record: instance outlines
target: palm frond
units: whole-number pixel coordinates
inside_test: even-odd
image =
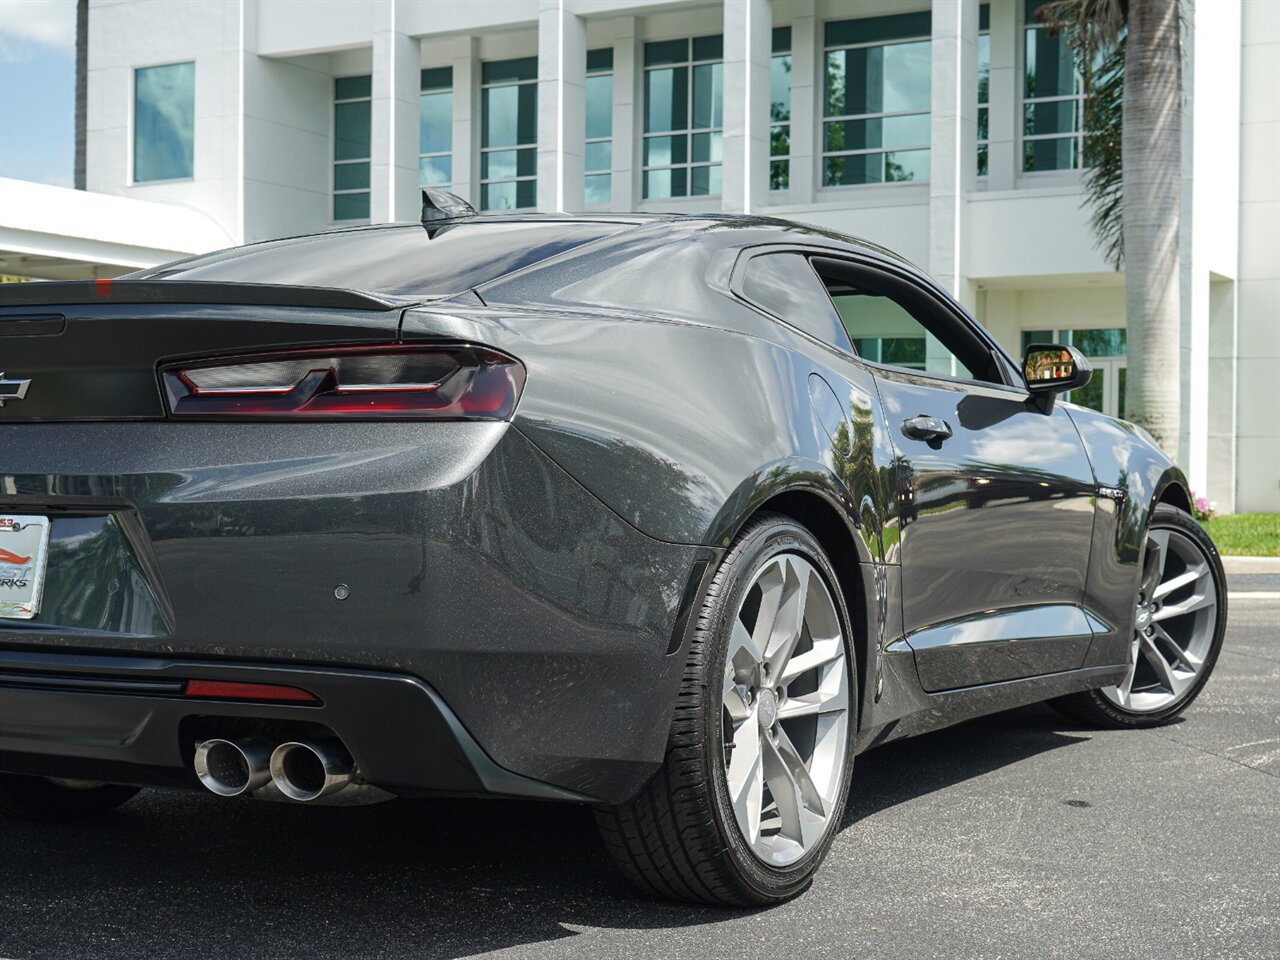
[[[1083,121],[1086,133],[1084,151],[1086,202],[1090,209],[1090,224],[1096,241],[1104,256],[1114,269],[1120,270],[1124,261],[1124,240],[1122,228],[1123,194],[1123,156],[1122,149],[1124,70],[1126,38],[1122,35],[1105,56],[1086,73],[1087,90]]]

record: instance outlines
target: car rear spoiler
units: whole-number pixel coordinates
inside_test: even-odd
[[[195,281],[101,279],[88,281],[33,282],[0,284],[0,307],[35,307],[100,303],[107,301],[154,304],[222,304],[311,307],[356,310],[384,311],[405,306],[408,301],[393,301],[369,293],[339,288],[248,283]]]

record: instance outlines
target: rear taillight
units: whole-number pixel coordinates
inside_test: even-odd
[[[171,416],[192,418],[339,419],[413,419],[506,420],[512,415],[525,380],[524,367],[515,359],[488,348],[468,346],[419,347],[398,345],[315,349],[174,363],[160,369]]]

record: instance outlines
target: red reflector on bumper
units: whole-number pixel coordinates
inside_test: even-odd
[[[198,680],[189,680],[183,694],[188,697],[211,699],[227,699],[305,703],[319,703],[319,698],[304,689],[281,685],[243,682]]]

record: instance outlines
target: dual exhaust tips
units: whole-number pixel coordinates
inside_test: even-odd
[[[317,801],[350,789],[352,800],[358,794],[368,801],[368,791],[383,792],[353,781],[354,767],[350,757],[340,744],[329,742],[294,741],[282,743],[272,749],[266,742],[252,739],[241,740],[211,739],[197,743],[194,758],[194,770],[203,785],[218,796],[231,797],[255,792],[271,783],[287,799],[302,802]]]

